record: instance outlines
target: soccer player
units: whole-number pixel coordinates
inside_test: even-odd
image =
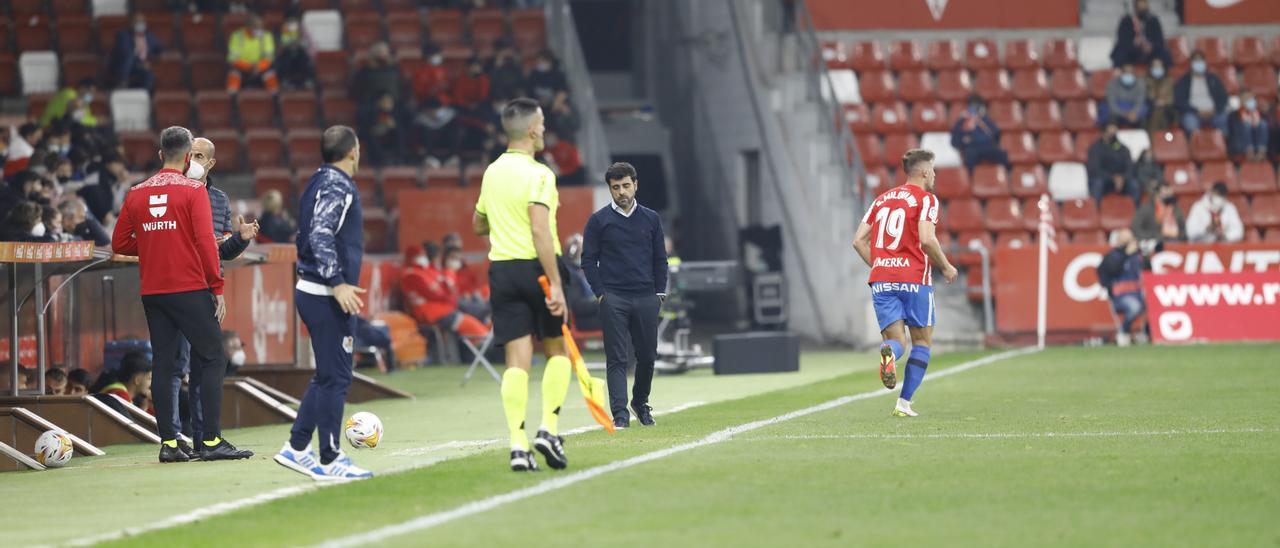
[[[321,152],[324,163],[311,177],[300,199],[297,256],[296,308],[310,334],[316,365],[315,374],[304,396],[288,441],[274,458],[277,463],[317,480],[347,480],[373,477],[372,472],[359,468],[341,451],[340,444],[344,402],[352,380],[355,316],[365,304],[359,295],[367,291],[358,287],[363,253],[362,209],[358,192],[352,178],[359,166],[360,148],[356,133],[349,126],[331,126],[322,133]],[[318,429],[321,451],[317,459],[310,447],[311,437]]]
[[[557,257],[561,252],[556,223],[558,200],[555,177],[549,168],[537,162],[534,155],[543,149],[544,115],[536,100],[518,99],[509,102],[502,111],[502,123],[510,148],[486,169],[473,220],[475,233],[490,236],[490,281],[495,343],[505,346],[506,369],[501,382],[502,400],[511,437],[511,468],[515,471],[537,470],[525,430],[529,380],[534,336],[541,338],[548,361],[542,379],[542,425],[533,443],[552,468],[563,469],[568,463],[558,431],[559,412],[567,393],[571,372],[561,331],[566,307]],[[537,279],[544,274],[550,282],[550,296],[546,298]]]
[[[875,311],[884,342],[881,347],[880,377],[885,387],[891,389],[897,384],[896,361],[902,357],[906,345],[904,323],[910,332],[911,348],[901,394],[895,406],[893,416],[914,417],[918,415],[911,407],[912,398],[923,379],[930,359],[930,349],[935,313],[932,283],[932,266],[939,266],[948,284],[955,280],[957,272],[943,252],[935,233],[939,206],[937,197],[932,192],[935,186],[934,153],[923,149],[911,149],[904,154],[902,164],[907,182],[878,196],[864,216],[855,236],[854,248],[871,269],[869,279]]]

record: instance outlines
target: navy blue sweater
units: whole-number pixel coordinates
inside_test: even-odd
[[[587,223],[584,233],[582,267],[593,292],[597,295],[609,294],[634,295],[665,293],[668,272],[665,239],[659,216],[655,211],[637,204],[630,217],[623,216],[610,204],[593,214]]]

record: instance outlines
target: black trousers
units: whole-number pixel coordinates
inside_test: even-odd
[[[142,300],[151,338],[154,359],[151,389],[154,400],[159,433],[162,440],[174,440],[177,433],[171,418],[176,414],[176,393],[172,390],[176,374],[175,362],[183,336],[191,344],[191,378],[199,377],[201,407],[203,418],[203,440],[212,440],[220,437],[220,415],[223,381],[227,360],[222,347],[220,326],[215,316],[215,299],[208,289],[189,292],[143,296]]]
[[[609,293],[605,295],[600,303],[600,318],[603,328],[607,365],[607,380],[612,414],[615,419],[622,417],[629,418],[627,395],[627,372],[629,361],[628,350],[633,348],[636,361],[635,379],[630,403],[636,407],[647,404],[650,394],[656,356],[658,315],[661,303],[657,294],[630,296]]]

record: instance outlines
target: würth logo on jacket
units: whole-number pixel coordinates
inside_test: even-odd
[[[168,194],[149,195],[150,214],[156,218],[161,218],[166,214],[167,210]]]

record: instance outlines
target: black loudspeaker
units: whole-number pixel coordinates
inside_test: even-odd
[[[716,375],[785,372],[796,372],[799,368],[799,340],[795,335],[784,332],[749,332],[745,333],[718,336],[714,337],[714,371]]]

